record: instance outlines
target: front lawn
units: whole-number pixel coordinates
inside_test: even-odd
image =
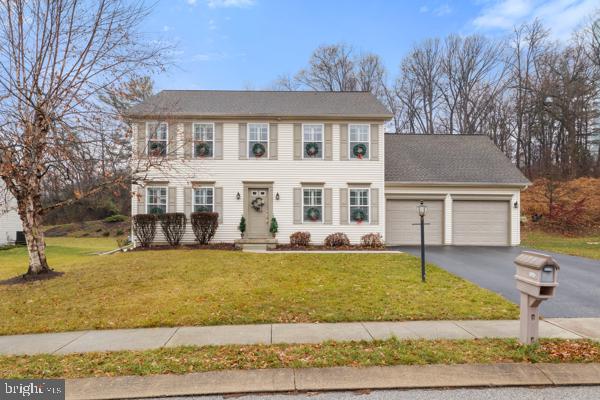
[[[181,250],[141,251],[102,256],[89,255],[94,251],[115,247],[109,239],[48,238],[50,266],[66,274],[54,279],[18,285],[0,285],[0,334],[9,334],[94,329],[199,325],[244,324],[282,322],[327,322],[379,320],[513,319],[518,317],[518,306],[497,295],[429,264],[427,285],[420,283],[419,259],[407,254],[256,254],[216,250]],[[26,249],[0,250],[0,280],[26,271]]]
[[[568,237],[558,234],[553,234],[537,231],[523,232],[522,246],[529,247],[536,249],[544,250],[571,255],[585,257],[600,260],[600,235],[581,237]]]
[[[268,345],[190,347],[167,348],[145,351],[129,351],[64,355],[0,356],[0,378],[71,378],[107,376],[167,374],[181,374],[214,370],[237,369],[292,368],[347,366],[378,366],[432,364],[452,364],[516,362],[532,363],[541,362],[600,362],[600,344],[589,340],[541,340],[539,344],[525,346],[512,339],[448,340],[402,340],[390,339],[385,341],[361,342],[326,342],[322,344]]]

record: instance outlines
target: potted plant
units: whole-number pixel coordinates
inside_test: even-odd
[[[272,217],[271,219],[270,226],[269,230],[273,237],[274,239],[278,230],[278,225],[277,221],[275,217]]]
[[[239,230],[241,234],[241,238],[244,238],[244,233],[246,229],[246,221],[244,216],[242,216],[240,222],[238,226],[238,230]]]

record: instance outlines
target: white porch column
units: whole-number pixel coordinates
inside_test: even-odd
[[[444,245],[451,245],[453,241],[452,238],[452,224],[453,204],[453,200],[450,194],[447,194],[444,200]]]

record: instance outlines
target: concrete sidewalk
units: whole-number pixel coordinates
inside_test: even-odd
[[[489,337],[500,338],[518,337],[519,329],[519,322],[515,320],[491,321],[473,320],[471,321],[422,321],[388,322],[322,323],[239,325],[103,330],[6,336],[0,336],[0,354],[40,354],[44,353],[57,354],[128,350],[141,350],[188,345],[200,346],[238,344],[317,343],[329,340],[342,341],[353,341],[395,338],[402,339],[469,339]],[[549,319],[540,322],[540,337],[572,339],[588,338],[600,340],[600,318],[574,318],[572,319]]]
[[[287,369],[240,370],[215,371],[182,375],[131,376],[72,379],[66,380],[66,398],[73,400],[89,400],[201,395],[336,390],[438,388],[520,386],[600,385],[600,364],[514,364],[473,364],[451,365],[396,366],[356,368],[350,367]]]

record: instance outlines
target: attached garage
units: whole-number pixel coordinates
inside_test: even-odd
[[[510,205],[509,201],[475,201],[455,200],[453,203],[453,216],[452,220],[453,242],[454,245],[491,246],[506,246],[510,245]]]
[[[420,221],[417,211],[418,200],[404,200],[388,199],[386,202],[386,242],[390,245],[415,245],[420,244],[420,225],[414,225],[419,223]],[[425,231],[425,243],[429,245],[443,245],[443,228],[444,224],[443,215],[443,201],[438,200],[424,201],[427,206],[427,225]]]

